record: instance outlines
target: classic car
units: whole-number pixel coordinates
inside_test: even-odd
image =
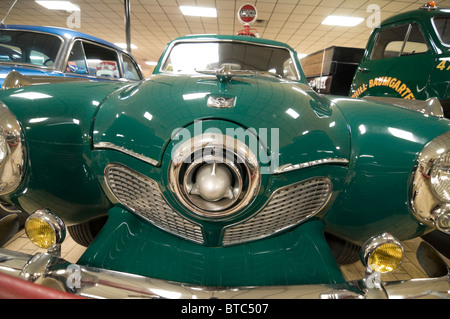
[[[46,27],[23,25],[8,25],[0,24],[0,86],[2,85],[6,76],[12,71],[17,72],[15,77],[10,76],[10,82],[14,83],[21,75],[33,75],[27,81],[23,77],[21,81],[35,82],[50,81],[62,81],[59,77],[63,77],[68,81],[73,81],[86,79],[93,80],[114,81],[118,80],[125,81],[136,81],[144,79],[138,64],[130,54],[117,46],[101,39],[82,33],[73,30],[55,27]],[[10,229],[23,227],[26,216],[23,212],[0,201],[0,226],[0,247],[10,238],[14,231],[3,231],[2,224],[14,225]],[[12,84],[5,83],[5,88]]]
[[[438,8],[433,1],[422,7],[422,8],[392,16],[381,23],[380,27],[374,29],[368,41],[365,53],[355,74],[350,91],[350,97],[366,97],[384,100],[420,110],[427,108],[434,108],[436,114],[441,114],[450,118],[450,8]],[[404,100],[416,100],[416,106],[412,103]],[[417,100],[426,101],[426,104],[417,103]]]
[[[433,230],[450,231],[450,202],[448,177],[450,161],[450,120],[378,102],[320,95],[309,87],[295,51],[284,43],[247,36],[199,35],[179,38],[169,44],[150,78],[135,83],[103,82],[78,82],[22,86],[0,91],[2,170],[0,195],[2,200],[28,213],[25,229],[31,241],[48,252],[32,256],[0,248],[0,272],[76,295],[96,298],[384,298],[448,297],[450,289],[448,267],[430,246],[421,246],[418,256],[430,278],[396,282],[383,282],[378,274],[394,271],[402,262],[404,253],[402,242]],[[60,257],[60,247],[67,229],[76,241],[88,247],[75,265]],[[352,262],[360,257],[367,268],[367,275],[361,280],[346,282],[338,264]]]
[[[59,76],[73,78],[87,78],[93,80],[128,80],[137,81],[143,79],[139,65],[129,53],[117,46],[104,40],[73,30],[56,27],[47,27],[24,25],[0,25],[0,86],[8,73],[14,70],[24,75],[43,76]],[[102,66],[107,65],[107,70]]]

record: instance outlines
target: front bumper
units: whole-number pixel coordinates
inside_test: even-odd
[[[76,295],[91,298],[158,298],[181,299],[322,299],[346,299],[351,298],[360,299],[385,298],[400,299],[423,298],[450,298],[450,276],[448,270],[446,275],[437,278],[417,279],[394,282],[381,282],[377,276],[370,276],[360,280],[343,284],[329,285],[306,285],[251,287],[203,287],[151,278],[120,272],[72,264],[58,257],[47,253],[31,255],[0,249],[0,273],[5,274]]]

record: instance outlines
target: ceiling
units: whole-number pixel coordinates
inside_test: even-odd
[[[301,54],[310,54],[331,46],[341,46],[363,48],[373,28],[369,26],[373,12],[367,10],[372,3],[380,7],[381,21],[399,12],[416,9],[425,4],[428,0],[398,0],[394,1],[376,0],[258,0],[254,1],[238,0],[130,0],[131,42],[138,48],[132,49],[132,53],[139,62],[146,75],[151,74],[151,67],[144,62],[157,60],[169,41],[177,37],[192,34],[212,33],[217,34],[235,34],[244,27],[237,20],[237,11],[245,3],[254,4],[258,11],[258,23],[251,26],[257,30],[260,37],[286,42]],[[24,24],[45,26],[49,25],[70,28],[99,37],[114,43],[126,43],[124,16],[124,0],[69,0],[81,8],[78,16],[66,11],[49,10],[30,0],[19,0],[5,20],[5,24]],[[180,5],[215,7],[217,11],[217,18],[207,18],[183,16],[179,9]],[[320,24],[328,15],[350,16],[364,18],[364,22],[354,27],[339,27]],[[0,0],[0,21],[5,16],[14,0]],[[436,4],[441,7],[450,7],[450,0],[436,0]]]

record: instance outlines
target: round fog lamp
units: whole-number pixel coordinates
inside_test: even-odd
[[[389,234],[386,233],[381,235],[373,237],[363,246],[363,252],[362,261],[371,271],[381,273],[386,273],[394,271],[402,263],[404,255],[404,249],[400,242],[396,238]]]
[[[403,252],[401,247],[395,244],[384,244],[374,250],[369,258],[368,265],[373,271],[381,273],[385,273],[394,271],[401,263],[403,256]]]
[[[32,243],[41,248],[48,249],[54,247],[59,244],[64,240],[65,236],[65,227],[63,223],[60,218],[48,210],[46,209],[37,211],[28,217],[25,224],[25,231],[27,236],[32,242]]]

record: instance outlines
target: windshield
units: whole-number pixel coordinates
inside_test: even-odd
[[[11,63],[28,64],[38,66],[52,67],[55,61],[57,54],[62,42],[58,37],[50,35],[35,32],[23,31],[12,31],[4,30],[0,32],[0,63]]]
[[[444,44],[450,44],[450,18],[446,17],[439,17],[434,19],[435,24],[441,40]]]
[[[283,48],[250,44],[251,43],[225,42],[198,42],[196,43],[179,43],[174,46],[161,69],[162,72],[181,74],[192,74],[202,70],[212,70],[221,68],[227,65],[232,71],[236,70],[255,71],[259,74],[270,74],[290,80],[300,80],[289,50]]]

